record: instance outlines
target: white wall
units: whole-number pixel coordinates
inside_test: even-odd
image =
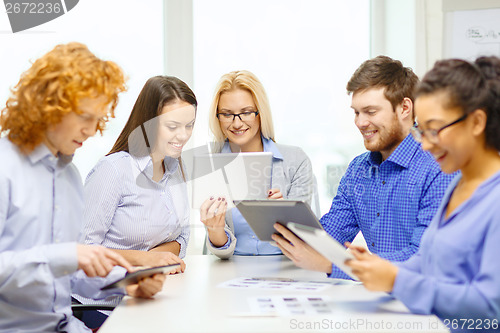
[[[68,13],[50,22],[23,32],[12,34],[7,15],[2,10],[0,14],[0,102],[3,108],[9,94],[9,89],[17,83],[22,72],[30,67],[30,63],[50,50],[57,44],[77,41],[85,44],[99,57],[114,61],[120,65],[129,78],[127,84],[129,88],[127,92],[121,95],[119,104],[116,110],[116,119],[111,120],[103,137],[97,135],[89,140],[78,150],[74,160],[83,178],[103,155],[109,151],[126,121],[139,92],[148,78],[155,75],[164,74],[163,24],[163,2],[158,0],[143,1],[137,0],[82,0]]]

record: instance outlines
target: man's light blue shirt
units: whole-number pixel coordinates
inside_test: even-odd
[[[499,203],[500,193],[500,172],[497,173],[481,184],[474,192],[471,197],[458,206],[450,215],[445,216],[451,196],[462,176],[457,176],[450,185],[435,216],[423,237],[418,253],[407,261],[398,264],[399,269],[394,285],[392,294],[406,305],[412,312],[422,314],[435,314],[441,318],[476,319],[483,319],[487,318],[500,320],[500,207]],[[478,327],[483,330],[486,328],[484,320]],[[465,328],[469,327],[470,321],[467,321]],[[462,325],[463,321],[457,323]]]
[[[106,279],[94,278],[87,278],[82,271],[75,272],[78,266],[76,240],[80,229],[83,209],[82,183],[78,171],[72,163],[70,156],[53,156],[46,146],[41,144],[32,153],[25,155],[5,137],[0,142],[0,154],[2,162],[0,166],[0,331],[15,330],[26,332],[58,331],[81,332],[90,331],[72,315],[70,294],[72,289],[90,297],[102,298],[117,290],[104,293],[99,288],[111,281],[124,275],[124,269],[115,269]]]
[[[410,133],[384,162],[379,152],[367,152],[355,158],[350,164],[340,183],[337,194],[334,198],[329,212],[322,217],[320,221],[327,232],[342,244],[352,241],[361,229],[369,250],[383,258],[393,261],[404,261],[417,252],[422,235],[438,208],[443,195],[453,176],[442,173],[438,165],[430,154],[422,150],[420,144],[416,142]],[[344,273],[333,265],[331,277],[350,278]]]

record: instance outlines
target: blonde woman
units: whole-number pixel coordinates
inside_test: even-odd
[[[209,124],[215,140],[214,152],[221,153],[272,152],[272,186],[268,193],[268,199],[292,199],[301,200],[311,203],[314,183],[311,162],[302,149],[298,147],[282,145],[275,142],[273,122],[268,98],[262,84],[254,74],[248,71],[243,70],[228,73],[222,76],[217,85],[215,94],[209,112]],[[226,259],[233,255],[271,255],[282,254],[279,248],[258,239],[236,207],[227,212],[227,203],[224,198],[213,197],[204,202],[200,211],[200,216],[207,229],[207,247],[209,251],[221,258]]]

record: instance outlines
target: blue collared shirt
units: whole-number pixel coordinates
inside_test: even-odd
[[[0,143],[0,214],[0,331],[16,329],[25,332],[57,331],[84,332],[89,331],[82,323],[72,316],[70,293],[72,289],[90,297],[99,298],[106,297],[111,292],[103,293],[98,289],[107,283],[124,275],[124,269],[115,269],[107,279],[88,279],[81,270],[75,273],[78,266],[76,241],[81,224],[83,205],[82,185],[80,175],[68,156],[54,157],[47,147],[41,143],[30,155],[23,155],[17,147],[6,138],[1,138]]]
[[[450,186],[432,222],[423,237],[419,252],[407,261],[398,264],[399,268],[392,294],[399,299],[414,313],[427,314],[435,314],[442,318],[458,318],[464,320],[478,318],[482,319],[487,318],[500,320],[500,207],[499,203],[500,193],[500,171],[483,182],[466,201],[461,204],[446,218],[446,212],[451,196],[461,177],[457,176]],[[482,321],[479,328],[484,330],[486,327]],[[468,321],[464,328],[470,327]],[[459,321],[460,326],[464,323]]]
[[[415,141],[410,134],[404,139],[390,156],[383,162],[380,152],[367,152],[355,158],[350,164],[340,183],[337,194],[334,198],[329,212],[322,217],[320,221],[327,232],[342,244],[352,241],[361,229],[369,250],[383,258],[393,261],[403,261],[416,253],[423,233],[435,214],[444,193],[453,176],[442,173],[438,165],[430,154],[422,150],[420,144]],[[349,277],[333,265],[332,277],[348,278]]]

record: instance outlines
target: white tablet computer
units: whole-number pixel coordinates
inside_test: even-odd
[[[295,223],[288,223],[287,226],[290,230],[308,244],[342,270],[348,275],[355,280],[359,280],[352,272],[351,268],[344,264],[347,259],[354,259],[353,255],[348,252],[346,248],[333,238],[324,230],[310,227]]]
[[[125,287],[129,285],[138,283],[141,279],[152,276],[156,274],[165,274],[169,273],[181,265],[179,264],[171,264],[173,265],[168,265],[148,268],[139,270],[131,273],[127,273],[124,277],[116,281],[101,288],[101,290],[105,290],[115,288],[120,288]]]
[[[193,187],[192,198],[192,208],[199,209],[203,202],[212,196],[217,197],[225,197],[228,203],[228,209],[234,207],[233,201],[253,199],[263,199],[267,198],[267,193],[271,188],[272,158],[272,152],[252,152],[248,153],[226,153],[195,155],[193,158],[193,164],[192,183]]]
[[[237,208],[246,220],[254,232],[261,241],[273,241],[271,236],[278,233],[272,226],[277,222],[285,226],[290,222],[295,222],[306,225],[312,228],[322,230],[322,227],[317,218],[311,210],[308,204],[302,201],[294,200],[244,200],[239,202],[235,202]]]

